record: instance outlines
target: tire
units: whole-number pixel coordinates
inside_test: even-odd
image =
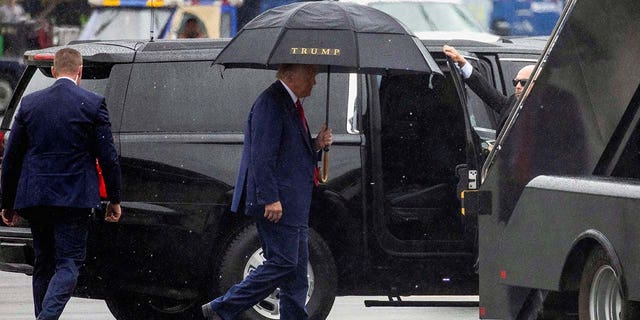
[[[579,320],[632,320],[639,319],[638,307],[638,303],[625,300],[623,296],[620,273],[612,264],[611,259],[605,251],[601,248],[596,248],[590,254],[584,266],[579,289]]]
[[[114,317],[118,320],[138,320],[142,319],[149,320],[176,320],[203,319],[201,312],[201,305],[200,301],[179,301],[172,299],[148,296],[126,292],[116,294],[109,298],[105,299],[106,305]]]
[[[335,263],[329,248],[320,235],[309,228],[309,295],[307,299],[307,311],[311,320],[321,320],[326,319],[334,303],[337,287],[337,276]],[[261,245],[256,227],[252,224],[244,228],[237,234],[226,248],[222,257],[218,268],[216,290],[217,294],[223,294],[232,286],[242,281],[248,273],[264,261]],[[249,320],[266,320],[279,319],[279,299],[277,295],[279,288],[273,294],[252,308],[239,315],[238,319]]]

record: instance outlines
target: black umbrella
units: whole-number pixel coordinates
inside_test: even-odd
[[[215,63],[231,68],[277,69],[280,64],[311,64],[327,67],[320,70],[327,72],[384,74],[407,73],[442,73],[436,63],[422,44],[407,27],[393,17],[377,9],[360,4],[330,1],[319,1],[315,2],[300,2],[274,8],[267,11],[247,23],[217,57]],[[326,120],[328,126],[329,102],[329,82],[327,88],[327,113]],[[325,153],[325,175],[327,166]]]

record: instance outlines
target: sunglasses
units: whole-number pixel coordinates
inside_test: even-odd
[[[523,88],[525,86],[528,80],[529,79],[523,79],[517,80],[519,79],[513,79],[512,82],[514,87],[517,86],[518,82]]]

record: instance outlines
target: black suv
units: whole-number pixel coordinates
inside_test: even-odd
[[[229,40],[185,40],[181,41],[118,41],[71,44],[85,56],[82,86],[106,96],[117,148],[121,157],[123,181],[122,199],[123,215],[120,224],[106,224],[98,211],[91,227],[88,257],[81,274],[76,296],[104,299],[117,319],[179,319],[200,318],[199,306],[240,280],[263,260],[256,228],[244,215],[228,212],[242,150],[243,123],[256,96],[276,79],[274,70],[224,69],[211,63]],[[314,320],[327,317],[336,295],[477,294],[477,276],[475,272],[477,218],[461,213],[458,191],[474,182],[468,178],[484,161],[483,141],[495,139],[496,115],[473,94],[460,85],[458,72],[453,73],[441,50],[443,41],[424,41],[446,76],[424,75],[382,76],[347,74],[331,74],[329,121],[334,133],[334,144],[330,152],[330,180],[315,190],[311,218],[308,310]],[[545,42],[542,38],[514,43],[448,42],[467,53],[467,59],[507,95],[512,92],[511,80],[520,67],[536,62]],[[14,94],[1,128],[6,137],[22,96],[52,84],[50,68],[56,48],[26,52],[28,67]],[[33,257],[28,227],[0,227],[0,270],[30,273]],[[313,94],[304,102],[312,133],[317,131],[325,117],[326,74],[320,74]],[[278,319],[278,291],[242,315],[247,319]]]

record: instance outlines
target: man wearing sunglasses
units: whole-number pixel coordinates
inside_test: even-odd
[[[478,72],[474,71],[473,67],[466,60],[454,47],[446,45],[443,48],[443,52],[457,64],[461,72],[465,82],[486,104],[498,113],[498,127],[496,131],[496,135],[500,132],[515,102],[520,96],[526,84],[529,79],[534,68],[534,65],[527,65],[520,70],[512,81],[515,88],[514,94],[507,97],[497,90]]]

